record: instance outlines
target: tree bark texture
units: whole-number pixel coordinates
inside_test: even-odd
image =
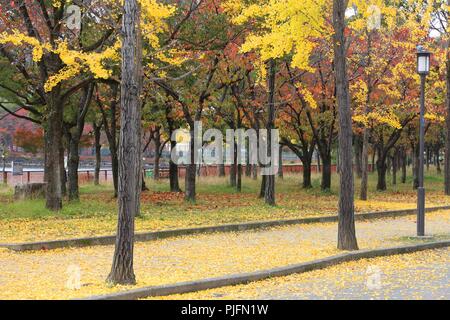
[[[345,19],[345,13],[348,4],[348,0],[333,0],[333,7],[334,43],[334,57],[336,84],[336,92],[339,111],[339,155],[341,160],[339,204],[338,243],[338,248],[344,250],[358,250],[355,230],[354,213],[354,191],[353,174],[352,151],[352,116],[350,106],[349,84],[347,75],[346,54]]]
[[[270,158],[272,166],[275,166],[274,162],[275,156],[272,152],[272,134],[271,130],[275,128],[275,89],[276,71],[276,67],[275,60],[271,59],[268,63],[268,90],[269,88],[268,96],[267,117],[268,115],[267,126],[266,125],[267,133],[267,146],[268,157]],[[273,206],[275,205],[275,174],[266,174],[265,193],[264,195],[266,204]]]
[[[138,20],[139,13],[137,0],[125,0],[124,5],[122,55],[121,107],[121,131],[119,143],[119,169],[118,192],[118,223],[114,256],[111,271],[108,277],[108,281],[115,284],[136,284],[133,266],[134,234],[134,218],[139,214],[140,206],[142,157],[141,138],[141,119],[140,86],[141,56],[139,52],[143,49],[138,44],[140,35],[138,31]]]
[[[46,208],[55,211],[62,209],[62,183],[60,163],[60,159],[63,131],[63,106],[60,100],[60,87],[56,86],[48,95],[48,108],[47,119],[45,127],[45,165],[46,199]]]

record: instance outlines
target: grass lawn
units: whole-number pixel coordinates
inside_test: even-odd
[[[228,180],[214,177],[201,177],[197,185],[198,200],[195,204],[183,202],[183,194],[175,194],[168,192],[168,180],[163,180],[159,182],[147,181],[150,191],[142,194],[141,214],[136,220],[136,231],[149,231],[165,229],[249,221],[293,218],[335,214],[338,206],[338,175],[333,176],[332,190],[323,193],[320,189],[320,175],[313,175],[313,188],[308,190],[301,189],[301,175],[291,175],[277,181],[276,187],[277,197],[277,207],[266,206],[262,200],[257,198],[260,182],[244,178],[242,193],[238,194],[228,184]],[[81,188],[81,202],[70,203],[65,202],[62,212],[55,213],[44,209],[44,200],[22,201],[14,202],[11,188],[0,188],[0,242],[15,242],[45,240],[97,235],[114,234],[116,226],[116,202],[112,195],[112,185],[93,186],[84,184]],[[416,207],[416,193],[412,188],[412,182],[410,177],[406,184],[388,185],[388,192],[375,192],[376,176],[371,174],[369,188],[369,201],[356,201],[356,212],[378,211],[411,208]],[[438,175],[431,169],[426,174],[427,206],[435,206],[450,205],[450,198],[443,194],[443,175]],[[355,181],[356,195],[358,195],[359,181]]]

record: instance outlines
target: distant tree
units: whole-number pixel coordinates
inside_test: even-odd
[[[95,79],[105,79],[111,76],[110,65],[106,66],[107,61],[118,60],[117,50],[119,46],[118,42],[107,41],[114,32],[110,25],[116,20],[117,6],[112,2],[97,4],[86,1],[76,2],[86,10],[95,10],[99,6],[103,7],[102,23],[83,23],[82,30],[70,30],[66,23],[66,8],[73,3],[66,1],[23,1],[19,0],[7,1],[2,0],[0,14],[0,59],[10,65],[2,70],[8,70],[0,82],[1,91],[13,97],[12,103],[0,102],[0,107],[13,115],[17,115],[14,109],[19,106],[31,114],[25,117],[32,121],[37,119],[41,122],[45,132],[45,179],[47,183],[46,192],[46,207],[51,210],[58,210],[62,208],[62,200],[64,185],[64,166],[63,127],[64,107],[70,97]],[[100,18],[96,15],[84,14],[81,20],[90,22]],[[91,26],[95,26],[94,32]]]
[[[15,132],[13,137],[15,145],[24,149],[24,151],[29,152],[35,155],[43,150],[44,146],[44,133],[42,128],[31,129],[25,128],[17,128]]]

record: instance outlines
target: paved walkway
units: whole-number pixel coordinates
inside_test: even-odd
[[[290,226],[266,230],[191,236],[136,244],[135,253],[135,272],[139,286],[158,285],[265,269],[308,261],[336,254],[337,224],[333,223]],[[86,297],[90,295],[109,293],[130,288],[108,288],[104,282],[110,270],[114,246],[105,246],[21,253],[0,250],[0,299],[22,298],[33,299]],[[402,237],[413,236],[416,230],[415,217],[404,217],[396,219],[388,219],[356,222],[360,249],[394,246],[412,241]],[[450,217],[449,210],[427,214],[427,232],[446,238],[450,238]],[[80,273],[81,288],[77,290],[66,288],[67,280],[79,277],[74,272],[79,269]]]
[[[362,299],[366,300],[375,299],[450,299],[450,249],[439,249],[410,254],[389,257],[385,257],[347,263],[321,270],[280,278],[276,278],[245,285],[215,289],[190,294],[169,296],[166,299],[269,299],[283,300],[302,299]]]

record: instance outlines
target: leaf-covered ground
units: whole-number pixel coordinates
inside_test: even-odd
[[[184,202],[182,194],[167,193],[168,182],[164,180],[157,183],[148,181],[151,191],[142,194],[142,215],[136,219],[136,228],[138,232],[249,221],[294,218],[335,214],[338,206],[337,183],[338,176],[333,176],[333,184],[331,192],[320,192],[320,176],[314,176],[314,189],[302,190],[300,186],[301,176],[296,176],[288,176],[283,180],[278,180],[276,188],[277,194],[277,204],[275,208],[266,206],[257,196],[260,181],[245,179],[242,193],[238,194],[229,186],[227,179],[209,178],[201,178],[198,184],[198,201],[194,204]],[[111,185],[96,186],[86,185],[81,188],[81,202],[66,203],[62,211],[57,213],[45,210],[43,201],[27,201],[13,202],[11,190],[0,190],[0,242],[18,242],[59,239],[88,236],[93,236],[114,234],[116,227],[116,201],[112,197]],[[381,211],[416,207],[416,192],[412,189],[410,180],[405,184],[390,186],[388,192],[375,192],[375,178],[372,174],[370,181],[370,201],[356,201],[356,212]],[[427,194],[427,206],[435,206],[450,205],[450,197],[443,195],[443,176],[429,175],[426,180]]]
[[[299,299],[318,299],[323,300],[334,299],[365,299],[387,300],[398,299],[418,299],[446,300],[450,299],[450,249],[430,250],[409,254],[367,259],[346,263],[328,268],[295,275],[256,282],[246,285],[220,288],[187,294],[164,297],[164,299],[194,299],[198,300],[219,299],[244,300],[253,299],[257,300],[274,299],[278,300]]]
[[[309,261],[339,253],[335,248],[337,227],[336,223],[290,226],[265,230],[190,236],[136,244],[135,253],[135,271],[139,287],[172,283],[264,269]],[[0,299],[66,299],[115,292],[133,287],[119,287],[109,288],[105,283],[111,264],[114,246],[95,247],[64,249],[19,253],[0,249]],[[382,219],[358,222],[357,230],[360,249],[392,246],[418,241],[408,238],[416,233],[415,217],[403,217],[395,219]],[[427,232],[434,235],[436,239],[450,239],[450,210],[427,214]],[[66,285],[74,265],[81,269],[81,288],[77,290],[68,289]]]

